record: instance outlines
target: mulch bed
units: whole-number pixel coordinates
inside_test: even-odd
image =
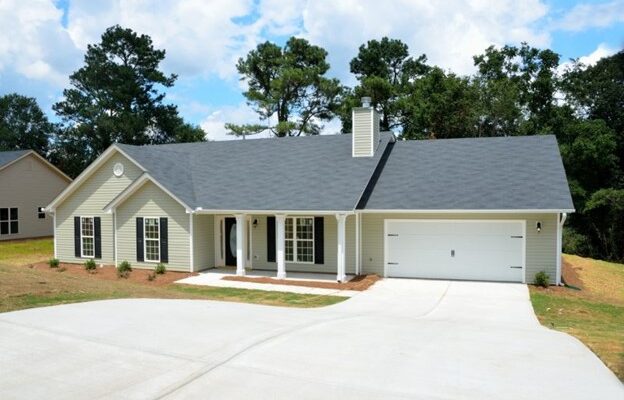
[[[164,286],[170,284],[175,281],[191,276],[197,275],[197,273],[192,273],[168,271],[164,274],[158,275],[151,282],[147,277],[155,271],[148,269],[142,269],[134,268],[127,278],[121,278],[117,277],[117,272],[115,267],[111,265],[99,266],[92,272],[87,271],[82,264],[66,263],[61,263],[58,268],[50,268],[47,263],[38,263],[27,266],[30,268],[39,269],[43,269],[51,271],[56,271],[60,273],[83,276],[89,279],[116,280],[123,279],[127,281],[153,286]]]
[[[340,290],[345,290],[364,291],[381,279],[379,276],[373,274],[369,275],[360,275],[355,277],[349,281],[344,283],[334,282],[307,281],[301,280],[278,279],[274,278],[266,277],[228,276],[223,277],[222,280],[246,282],[282,285],[320,288]]]

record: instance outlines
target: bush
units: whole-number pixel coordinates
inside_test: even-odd
[[[535,275],[534,280],[534,285],[536,286],[540,286],[546,289],[549,285],[550,279],[549,275],[544,272],[545,271],[540,271]]]
[[[118,265],[117,270],[117,276],[120,278],[127,278],[132,270],[131,265],[129,262],[124,260]]]
[[[84,265],[85,269],[89,272],[91,272],[95,271],[96,267],[96,264],[94,260],[92,259],[88,259],[90,260],[85,261]]]
[[[51,268],[58,268],[60,264],[60,262],[57,258],[53,258],[48,261],[50,269]]]
[[[150,273],[149,275],[148,273],[147,280],[150,281],[154,281],[156,277],[156,273]]]
[[[166,266],[162,263],[160,263],[156,265],[155,270],[155,274],[165,274],[166,272]]]
[[[562,251],[567,254],[572,254],[586,257],[591,255],[593,253],[591,251],[592,247],[588,237],[587,236],[577,232],[576,230],[572,228],[564,227],[563,231],[562,244]]]

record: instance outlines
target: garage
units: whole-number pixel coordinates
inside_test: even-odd
[[[407,220],[386,219],[385,224],[385,254],[386,276],[393,277],[439,279],[478,280],[489,281],[524,282],[525,221],[521,220]]]

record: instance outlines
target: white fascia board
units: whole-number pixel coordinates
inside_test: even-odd
[[[430,209],[426,210],[418,209],[365,209],[363,210],[356,210],[355,213],[409,213],[432,214],[438,213],[459,214],[463,213],[486,214],[496,213],[500,214],[511,213],[523,214],[538,213],[548,214],[555,213],[573,213],[575,209],[565,209],[561,210],[557,209],[498,209],[500,210],[486,209],[482,210],[478,209]]]
[[[151,182],[168,195],[175,200],[186,209],[187,213],[193,213],[193,209],[162,185],[148,173],[144,171],[144,173],[119,194],[102,209],[106,212],[113,212],[114,210],[147,182]]]
[[[233,210],[211,209],[196,208],[193,213],[200,214],[221,214],[225,215],[240,214],[269,215],[285,214],[292,215],[332,215],[339,214],[352,215],[356,213],[352,210],[325,210],[321,211],[317,210]]]
[[[69,182],[72,182],[72,179],[46,159],[33,150],[29,150],[24,154],[16,159],[0,167],[0,171],[7,168],[12,165],[25,158],[28,156],[33,155],[41,161],[50,169]]]
[[[58,206],[62,202],[70,195],[89,177],[104,163],[109,159],[117,152],[123,155],[137,166],[142,172],[147,170],[138,163],[138,162],[130,157],[115,144],[113,144],[106,150],[93,162],[64,190],[44,209],[49,212],[53,212]]]

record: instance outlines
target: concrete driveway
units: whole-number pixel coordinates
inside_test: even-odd
[[[587,347],[570,336],[541,327],[534,316],[525,285],[510,284],[405,280],[388,279],[343,303],[321,309],[305,310],[209,301],[173,300],[114,300],[60,306],[0,314],[0,396],[1,400],[47,398],[173,399],[186,398],[219,399],[421,399],[624,399],[624,387]]]

